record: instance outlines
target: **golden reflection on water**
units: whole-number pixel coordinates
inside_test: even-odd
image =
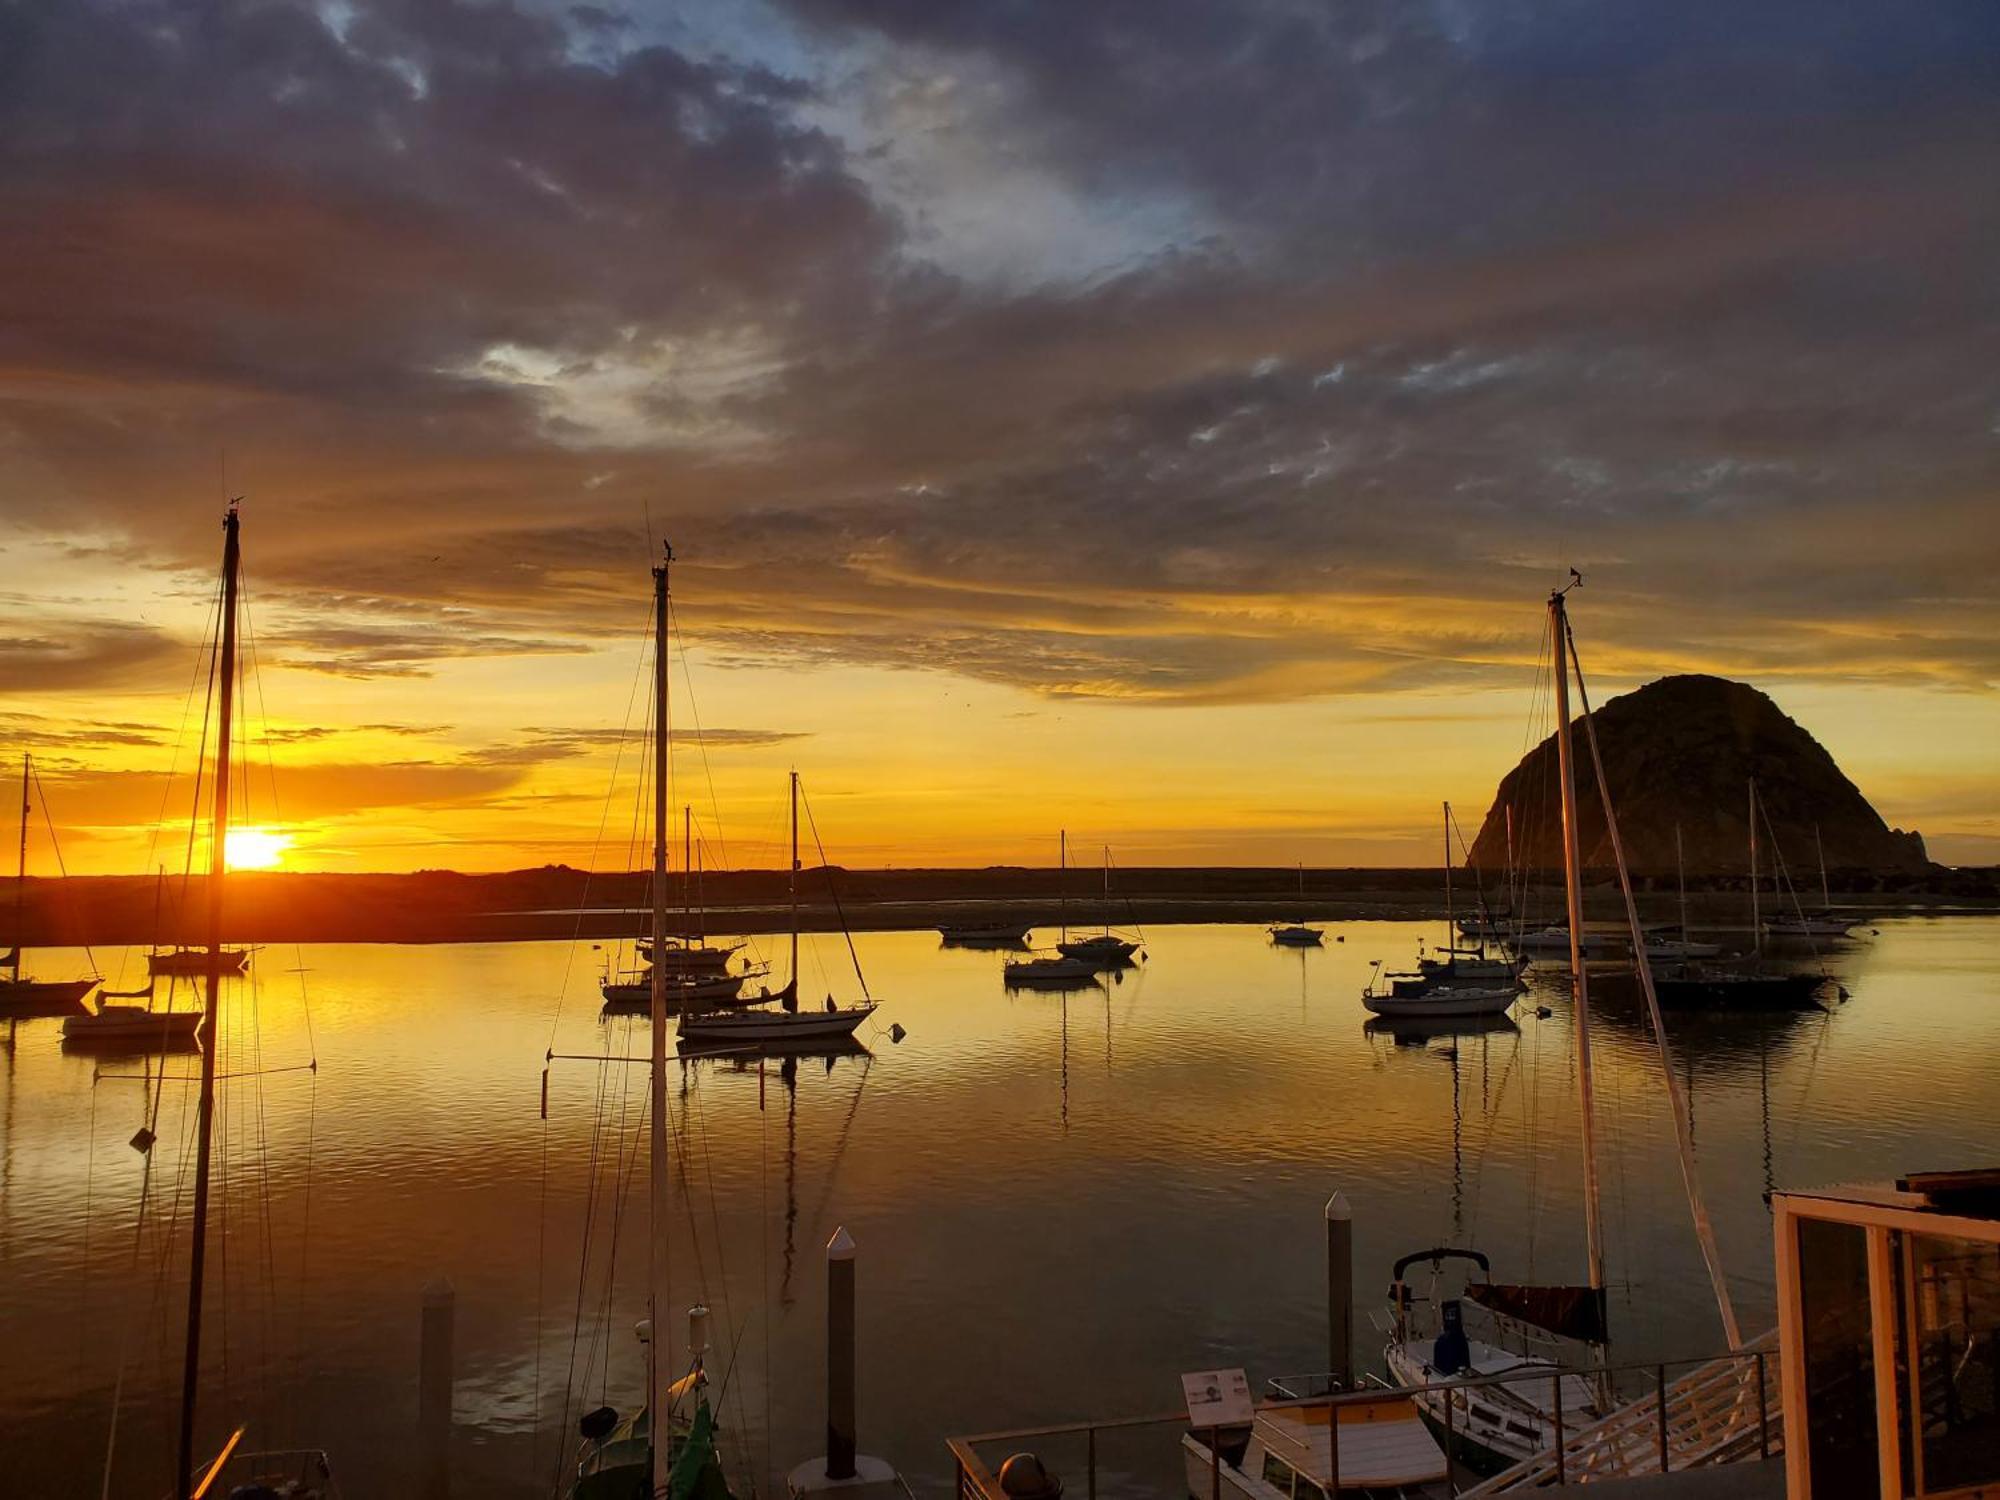
[[[1357,997],[1372,958],[1407,961],[1434,926],[1340,922],[1322,951],[1272,949],[1259,927],[1165,927],[1148,933],[1146,963],[1075,995],[1005,992],[997,954],[942,948],[932,933],[859,934],[856,941],[879,1011],[863,1057],[675,1065],[672,1088],[677,1164],[674,1300],[715,1306],[732,1459],[768,1477],[819,1449],[820,1245],[844,1221],[862,1245],[864,1447],[942,1481],[946,1432],[1162,1407],[1180,1370],[1242,1362],[1255,1377],[1324,1367],[1320,1205],[1341,1187],[1357,1214],[1357,1307],[1373,1309],[1394,1255],[1435,1243],[1478,1243],[1504,1278],[1577,1278],[1582,1256],[1569,1004],[1551,976],[1501,1029],[1425,1038],[1368,1027]],[[261,1442],[327,1445],[350,1492],[392,1493],[411,1484],[417,1292],[440,1272],[457,1285],[461,1488],[497,1495],[546,1493],[563,1407],[633,1400],[645,1212],[644,1070],[615,1062],[554,1061],[542,1119],[544,1054],[643,1055],[643,1025],[599,1019],[589,944],[267,947],[250,984],[230,986],[218,1194],[228,1232],[217,1272],[207,1428],[246,1418]],[[183,1291],[185,1167],[194,1059],[166,1060],[164,1088],[136,1079],[143,1066],[63,1054],[52,1022],[35,1022],[0,1061],[0,1338],[38,1357],[0,1364],[0,1464],[33,1492],[75,1493],[100,1475],[113,1385],[124,1368],[118,1489],[162,1489]],[[1834,960],[1855,999],[1827,1014],[1677,1023],[1675,1057],[1691,1088],[1702,1171],[1746,1326],[1769,1321],[1767,1189],[1982,1161],[2000,1121],[1991,1075],[2000,1053],[2000,972],[1985,919],[1891,921]],[[1632,997],[1599,985],[1598,1063],[1613,1320],[1621,1359],[1704,1353],[1720,1344],[1682,1198],[1656,1064]],[[838,937],[806,941],[805,994],[858,993]],[[126,1141],[150,1117],[156,1130],[147,1232],[133,1248],[144,1159]],[[81,954],[38,953],[43,973],[80,971]],[[589,1274],[578,1289],[587,1200],[594,1203]],[[588,1199],[593,1123],[602,1123],[597,1194]]]

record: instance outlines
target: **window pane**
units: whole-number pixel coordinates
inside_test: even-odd
[[[1865,1231],[1859,1227],[1805,1218],[1798,1220],[1800,1289],[1804,1344],[1808,1446],[1813,1495],[1838,1500],[1879,1494],[1878,1449]]]
[[[1939,1236],[1912,1236],[1915,1302],[1915,1355],[1917,1359],[1924,1489],[1931,1493],[2000,1480],[2000,1413],[1996,1413],[1996,1377],[2000,1377],[2000,1342],[1996,1342],[1996,1327],[2000,1327],[2000,1246]]]

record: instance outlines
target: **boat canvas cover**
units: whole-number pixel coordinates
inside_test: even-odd
[[[1466,1285],[1464,1296],[1497,1314],[1536,1327],[1558,1336],[1589,1343],[1609,1343],[1604,1291],[1586,1286],[1550,1286],[1484,1282],[1473,1282]]]

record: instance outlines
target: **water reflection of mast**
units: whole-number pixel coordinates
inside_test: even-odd
[[[1454,1240],[1462,1233],[1463,1209],[1462,1114],[1460,1079],[1460,1043],[1456,1040],[1446,1049],[1449,1060],[1452,1082],[1452,1223]]]
[[[1758,1029],[1759,1051],[1760,1107],[1762,1142],[1762,1157],[1764,1190],[1767,1203],[1774,1188],[1774,1164],[1772,1140],[1768,1060],[1769,1022],[1760,1017]]]
[[[1060,997],[1061,1015],[1060,1072],[1060,1124],[1062,1133],[1066,1135],[1068,1128],[1068,1056],[1067,1033],[1067,992],[1063,991]]]
[[[798,1211],[796,1188],[796,1125],[797,1059],[789,1056],[781,1061],[780,1074],[787,1096],[785,1168],[786,1199],[780,1304],[788,1307],[793,1301],[791,1283],[795,1258],[795,1233]]]

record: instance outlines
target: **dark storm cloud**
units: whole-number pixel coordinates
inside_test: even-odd
[[[282,659],[336,673],[422,674],[447,657],[577,650],[644,625],[644,507],[682,549],[682,618],[727,658],[939,667],[1050,692],[1164,701],[1230,700],[1470,681],[1532,655],[1539,591],[1571,561],[1586,568],[1599,636],[1621,667],[1989,683],[2000,678],[1990,517],[2000,469],[1999,19],[1989,6],[1479,6],[794,0],[707,50],[655,42],[663,10],[387,2],[347,6],[142,4],[0,9],[0,441],[6,509],[25,524],[145,536],[152,556],[207,568],[216,449],[251,489],[252,562]],[[1021,194],[1000,269],[945,234],[988,190]],[[1075,270],[1081,242],[1113,258]]]

